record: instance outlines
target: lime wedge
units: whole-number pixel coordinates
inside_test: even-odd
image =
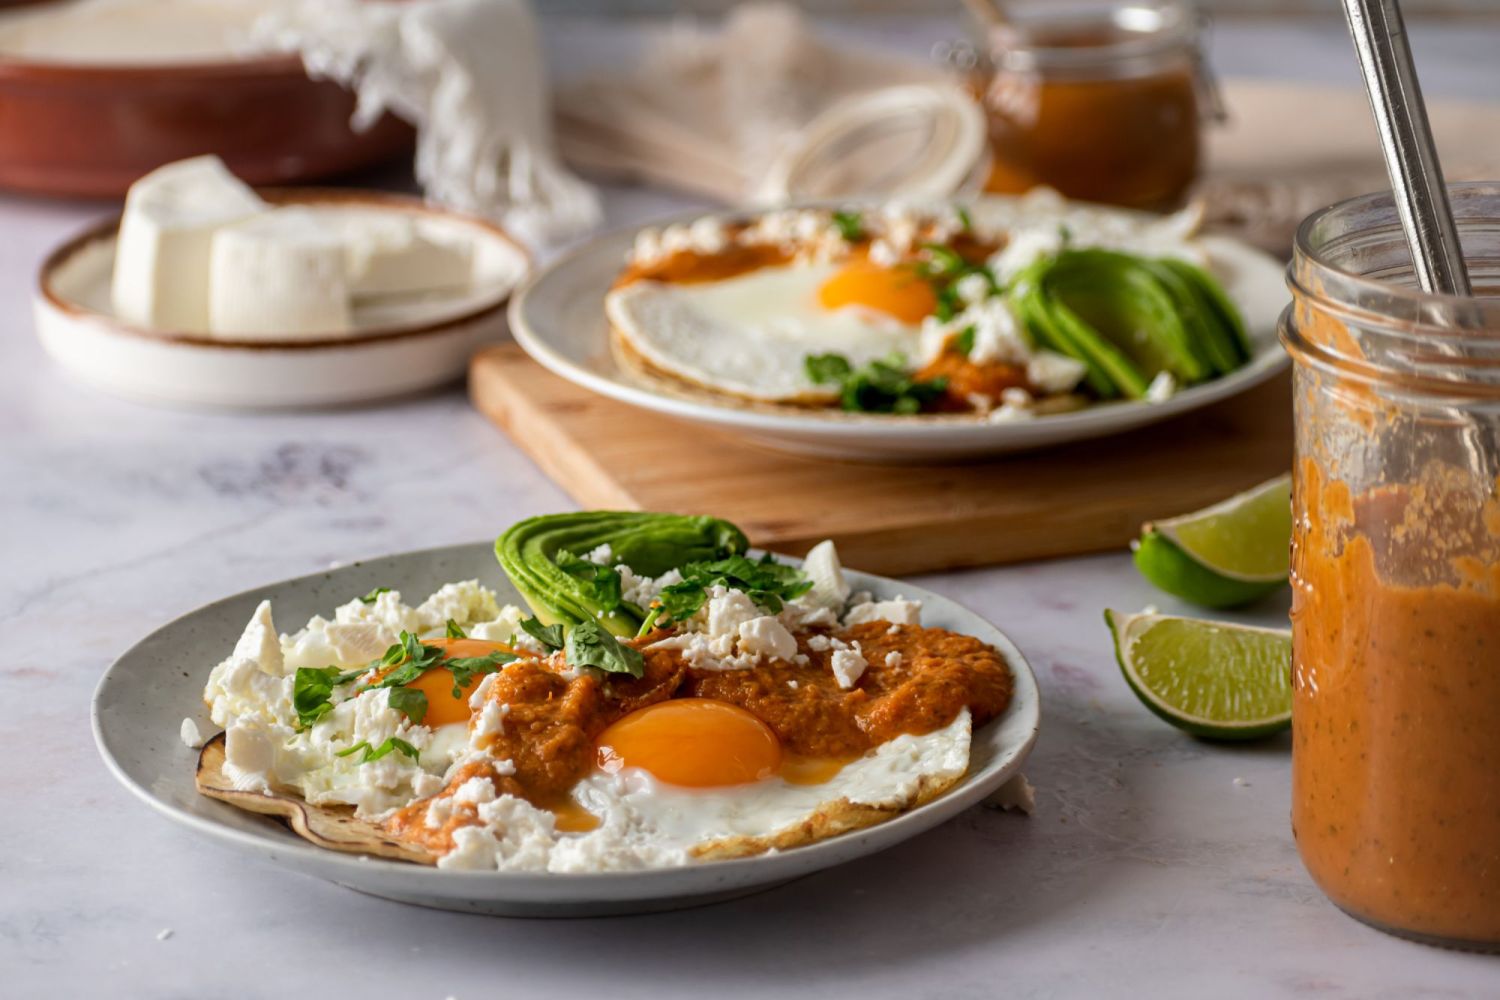
[[[1206,509],[1145,525],[1134,555],[1135,564],[1144,577],[1164,591],[1203,606],[1219,608],[1243,604],[1277,590],[1287,582],[1291,531],[1290,476],[1281,476]]]
[[[1132,615],[1109,610],[1104,615],[1113,635],[1117,659],[1128,685],[1151,711],[1173,725],[1200,737],[1223,740],[1247,740],[1267,736],[1289,727],[1291,718],[1291,638],[1289,630],[1269,629],[1146,613]]]

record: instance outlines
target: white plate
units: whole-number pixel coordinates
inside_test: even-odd
[[[1282,262],[1239,241],[1211,235],[1200,239],[1230,295],[1241,307],[1254,352],[1249,363],[1229,375],[1185,390],[1160,403],[1116,402],[1020,422],[994,423],[970,415],[902,417],[756,407],[688,388],[676,392],[618,365],[612,353],[602,300],[624,265],[635,229],[604,235],[554,262],[518,292],[510,308],[512,335],[535,361],[570,381],[622,402],[736,434],[775,449],[827,457],[861,460],[937,460],[983,456],[1043,447],[1123,432],[1183,414],[1243,392],[1283,369],[1288,360],[1277,339],[1277,320],[1288,299]],[[1114,210],[1073,205],[1070,212],[1121,213]]]
[[[352,332],[297,339],[224,339],[135,328],[113,316],[109,297],[118,219],[98,226],[67,242],[44,261],[39,278],[34,311],[37,334],[48,353],[80,380],[106,391],[148,402],[235,409],[274,409],[355,403],[416,391],[459,378],[476,348],[505,336],[505,302],[530,269],[528,253],[499,228],[483,220],[431,207],[414,198],[375,192],[282,189],[259,192],[270,202],[303,205],[323,213],[409,213],[432,236],[467,242],[475,251],[475,281],[470,289],[356,306]]]
[[[589,874],[529,874],[453,871],[339,853],[311,846],[274,821],[199,795],[193,786],[197,754],[177,738],[182,718],[192,717],[206,737],[215,732],[200,696],[210,668],[230,650],[260,599],[269,598],[283,621],[302,621],[379,586],[395,586],[411,594],[425,594],[450,581],[477,578],[495,589],[501,601],[522,602],[496,565],[491,541],[383,557],[258,588],[210,604],[158,629],[110,666],[94,694],[92,719],[96,742],[108,767],[129,790],[170,818],[241,851],[367,893],[425,906],[505,915],[568,916],[642,912],[696,905],[755,891],[887,848],[933,827],[979,802],[1018,772],[1037,737],[1040,703],[1035,680],[1021,653],[1000,630],[950,600],[912,586],[860,573],[848,573],[852,585],[886,598],[902,595],[924,601],[924,623],[976,636],[1001,650],[1014,672],[1015,695],[1004,715],[975,731],[969,773],[958,785],[935,801],[876,827],[777,854],[670,869]]]

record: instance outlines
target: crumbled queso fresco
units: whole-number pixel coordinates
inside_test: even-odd
[[[351,806],[359,817],[379,823],[403,808],[430,798],[423,822],[428,829],[442,829],[456,809],[472,807],[478,822],[454,830],[451,850],[437,860],[440,867],[562,871],[649,867],[686,863],[685,846],[664,840],[654,823],[662,793],[646,775],[602,776],[581,784],[575,794],[586,807],[606,818],[598,830],[567,834],[557,830],[554,815],[512,795],[499,793],[490,778],[471,778],[439,798],[467,766],[483,760],[500,776],[515,773],[512,760],[495,760],[488,750],[492,737],[505,731],[511,706],[488,697],[499,674],[486,674],[468,694],[469,721],[442,725],[415,724],[392,704],[392,688],[354,689],[373,672],[351,674],[379,659],[406,632],[419,637],[439,636],[450,622],[471,636],[543,654],[546,650],[520,626],[527,612],[498,602],[494,592],[470,579],[445,585],[413,607],[396,590],[385,590],[348,601],[327,618],[315,616],[294,633],[278,634],[269,601],[260,603],[230,655],[212,669],[204,693],[213,723],[226,731],[224,773],[241,792],[296,791],[311,805]],[[738,590],[715,587],[702,609],[656,646],[679,649],[689,664],[703,671],[745,670],[774,658],[807,664],[793,633],[817,626],[833,628],[875,621],[920,625],[920,602],[851,593],[832,545],[825,542],[810,552],[804,565],[813,587],[772,615]],[[299,667],[320,670],[332,667],[352,675],[333,689],[326,714],[300,727],[294,684]],[[681,575],[641,578],[602,547],[585,558],[619,570],[628,599],[644,606]],[[840,686],[851,688],[868,666],[858,644],[819,634],[814,640],[834,650],[831,666]],[[925,736],[883,744],[870,758],[871,774],[883,773],[911,754],[939,753]],[[942,733],[967,740],[968,713]],[[181,738],[200,743],[197,727],[185,719]],[[964,767],[967,750],[943,766]],[[855,768],[848,780],[865,780]]]
[[[992,362],[1021,366],[1029,387],[1043,398],[1071,394],[1086,377],[1082,361],[1033,345],[1003,288],[1035,261],[1064,247],[1097,247],[1159,257],[1176,257],[1207,267],[1207,255],[1193,239],[1202,217],[1198,205],[1171,216],[1144,222],[1130,216],[1071,205],[1049,189],[1038,189],[1016,200],[982,200],[964,209],[953,205],[921,206],[893,203],[846,213],[820,208],[774,210],[740,223],[718,215],[640,231],[627,257],[629,266],[647,269],[683,252],[708,257],[735,247],[778,247],[792,266],[843,261],[861,246],[871,262],[887,268],[932,259],[932,246],[947,247],[960,235],[996,248],[980,272],[967,275],[955,284],[959,307],[946,320],[930,314],[921,321],[917,348],[910,360],[919,369],[942,356],[956,336],[972,341],[966,357],[977,366]],[[968,406],[994,423],[1026,420],[1036,415],[1037,399],[1024,387],[1002,390],[997,397],[975,393],[965,397]],[[1145,401],[1162,402],[1177,390],[1171,376],[1153,382]]]

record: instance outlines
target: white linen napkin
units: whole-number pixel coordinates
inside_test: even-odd
[[[518,237],[536,245],[557,242],[591,230],[602,217],[597,193],[562,166],[554,151],[546,73],[535,19],[526,0],[308,0],[292,9],[269,13],[254,27],[255,40],[266,49],[299,53],[310,76],[333,79],[357,94],[356,127],[367,126],[387,110],[417,126],[416,177],[428,196],[439,203],[499,220]]]

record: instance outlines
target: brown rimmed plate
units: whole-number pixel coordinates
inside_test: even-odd
[[[67,241],[43,262],[38,279],[34,311],[37,334],[50,355],[79,380],[106,391],[147,402],[235,409],[272,409],[347,404],[403,394],[458,379],[476,348],[506,336],[505,303],[531,267],[528,252],[501,228],[485,220],[435,207],[407,195],[332,189],[266,189],[259,193],[270,203],[333,210],[403,213],[420,217],[423,227],[469,241],[475,252],[475,282],[465,291],[356,306],[354,331],[301,338],[226,339],[133,327],[112,315],[110,289],[119,219],[107,221]]]

